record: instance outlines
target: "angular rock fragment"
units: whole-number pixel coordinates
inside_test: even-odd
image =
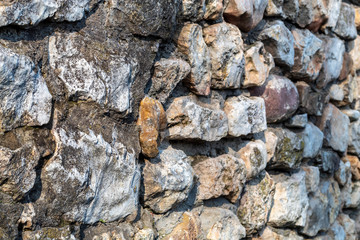
[[[28,57],[17,54],[9,49],[0,46],[0,51],[0,113],[0,132],[7,131],[22,126],[40,126],[48,123],[50,119],[52,104],[52,97],[42,76],[40,70]]]
[[[335,102],[340,102],[344,100],[344,92],[342,88],[339,84],[335,84],[331,85],[331,86],[329,90],[329,94],[330,100],[333,100]]]
[[[267,22],[263,29],[260,33],[258,37],[264,44],[265,48],[273,57],[276,64],[280,66],[288,67],[292,67],[294,64],[294,38],[290,31],[286,27],[282,21],[276,20],[277,21]]]
[[[255,240],[267,240],[271,239],[282,240],[289,240],[287,239],[296,240],[302,240],[304,239],[302,236],[298,235],[296,231],[291,230],[287,229],[279,229],[267,226],[258,238],[252,238]]]
[[[165,217],[165,218],[159,220],[156,224],[159,234],[159,239],[169,240],[174,239],[200,239],[201,233],[201,223],[198,215],[194,213],[190,212],[186,212],[182,213],[175,213]]]
[[[209,20],[216,20],[222,17],[223,12],[224,8],[223,10],[224,5],[223,0],[206,0],[206,11],[204,17],[204,19]]]
[[[243,49],[243,42],[241,37],[241,33],[237,27],[231,24],[225,23],[218,23],[210,26],[203,29],[203,34],[206,45],[207,44],[210,54],[212,70],[212,74],[211,87],[218,89],[235,89],[240,88],[241,78],[244,72],[244,62],[245,64]]]
[[[25,231],[23,237],[21,237],[25,240],[29,240],[48,239],[76,239],[77,236],[74,234],[70,226],[65,226],[67,227],[58,228],[54,228],[50,227],[46,228],[42,228],[41,230],[33,231]]]
[[[311,122],[307,124],[303,132],[302,133],[302,137],[304,142],[303,157],[306,158],[314,158],[319,152],[323,144],[323,140],[324,136],[323,132],[313,124]]]
[[[348,149],[348,152],[354,154],[355,154],[358,156],[360,156],[360,120],[358,120],[356,121],[351,123],[349,129]]]
[[[348,178],[349,180],[349,175],[351,175],[351,166],[350,162],[345,161],[347,162],[340,161],[339,168],[335,173],[334,178],[335,176],[336,181],[338,182],[340,186],[345,186],[345,183],[346,185]],[[351,179],[351,176],[350,177]]]
[[[356,77],[355,77],[352,75],[348,75],[347,79],[341,82],[339,85],[343,93],[344,97],[341,101],[337,101],[334,103],[338,106],[342,106],[349,105],[354,102],[354,101],[357,97],[358,85]]]
[[[321,30],[325,32],[327,32],[327,30],[331,30],[332,31],[336,26],[340,13],[341,5],[342,1],[338,0],[325,0],[327,1],[323,1],[326,11],[326,16],[327,20],[322,26]]]
[[[341,71],[339,78],[340,81],[342,81],[346,79],[349,74],[350,74],[353,69],[353,61],[350,54],[347,52],[345,52],[343,58],[343,63]]]
[[[322,50],[321,51],[322,41],[313,34],[308,30],[292,29],[292,34],[294,38],[294,52],[295,50],[294,64],[290,71],[290,75],[292,79],[305,80],[314,81],[317,77],[321,69],[324,57]]]
[[[263,98],[265,102],[266,116],[267,122],[272,123],[282,121],[290,117],[297,109],[299,105],[299,94],[295,84],[291,82],[288,78],[276,75],[270,75],[264,85],[260,87],[256,87],[249,89],[252,96],[259,96]]]
[[[178,47],[181,52],[187,56],[191,69],[190,75],[184,80],[186,86],[194,93],[200,95],[210,95],[211,73],[211,64],[210,53],[206,44],[203,38],[202,30],[200,25],[194,24],[186,24],[181,30],[176,40]]]
[[[152,79],[151,78],[152,83],[151,88],[148,94],[152,97],[158,100],[162,103],[164,103],[170,95],[180,81],[187,77],[190,72],[190,65],[183,60],[179,59],[168,59],[162,58],[154,64],[154,73]]]
[[[331,150],[322,149],[317,157],[317,162],[319,162],[321,166],[321,170],[332,174],[336,171],[337,171],[339,167],[340,159],[339,155],[335,152]]]
[[[189,20],[193,22],[195,22],[201,20],[204,16],[206,9],[206,0],[181,0],[180,3],[181,8],[179,12],[179,17],[182,19]]]
[[[360,118],[360,112],[356,110],[350,109],[342,109],[341,111],[346,115],[348,116],[351,122],[356,121]],[[351,129],[351,126],[350,127]]]
[[[360,70],[360,53],[359,55],[360,47],[360,36],[357,36],[355,40],[351,42],[352,49],[351,50],[349,53],[353,61],[353,68],[356,72],[356,70]]]
[[[320,181],[320,172],[318,167],[312,166],[303,166],[302,169],[305,172],[306,176],[305,176],[307,192],[309,193],[313,193],[317,191],[319,187]]]
[[[299,0],[299,10],[298,14],[296,18],[296,22],[301,28],[305,28],[305,27],[314,32],[317,32],[321,25],[326,22],[327,18],[326,13],[327,15],[327,11],[324,5],[324,1],[320,0],[308,1],[310,0]]]
[[[290,227],[300,226],[301,227],[305,225],[305,220],[306,214],[309,204],[306,187],[306,175],[304,171],[301,171],[288,177],[286,174],[273,175],[272,177],[275,182],[275,188],[274,203],[269,216],[269,225],[278,227],[283,226],[292,226]]]
[[[305,114],[301,114],[295,115],[289,119],[289,120],[285,122],[285,126],[293,128],[305,128],[308,123],[308,116],[305,112]]]
[[[319,91],[313,91],[310,86],[310,85],[302,81],[296,82],[296,86],[299,94],[300,106],[301,111],[306,113],[310,115],[321,116],[322,114],[325,102],[326,95]]]
[[[337,151],[345,152],[348,146],[349,127],[350,123],[349,118],[333,105],[329,103],[324,110],[322,117],[318,119],[317,125],[324,134],[324,145],[332,148]]]
[[[279,139],[276,134],[269,130],[266,130],[264,135],[265,135],[266,144],[267,154],[267,162],[270,162],[274,156],[278,142]]]
[[[345,155],[347,156],[343,158],[342,161],[347,162],[349,162],[351,166],[351,171],[353,180],[360,180],[360,161],[358,157],[350,155]]]
[[[225,103],[224,108],[225,113],[228,119],[229,129],[229,135],[237,137],[239,136],[246,135],[263,131],[267,129],[265,113],[266,115],[264,100],[258,97],[252,97],[238,96],[228,98]]]
[[[348,215],[341,213],[337,218],[337,220],[342,227],[344,228],[344,232],[346,233],[345,239],[348,240],[354,240],[358,239],[358,236],[356,232],[355,224],[356,224],[354,220],[349,217]]]
[[[264,171],[255,178],[248,183],[245,188],[245,191],[241,199],[239,207],[237,211],[237,215],[242,225],[245,227],[247,235],[255,233],[260,230],[264,227],[267,221],[270,210],[272,205],[275,188],[274,182],[270,175]]]
[[[177,205],[183,201],[186,200],[193,185],[194,172],[189,163],[186,154],[180,150],[176,150],[168,146],[166,149],[162,150],[157,158],[150,161],[146,161],[143,171],[144,187],[144,204],[152,209],[155,213],[164,213]]]
[[[154,158],[158,153],[159,131],[166,128],[166,115],[164,110],[160,102],[149,97],[145,97],[140,104],[139,113],[139,117],[137,123],[140,127],[140,138],[139,136],[140,144],[142,149],[142,153],[147,157]]]
[[[345,207],[348,208],[356,208],[360,206],[360,181],[355,181],[351,182],[350,180],[350,194],[349,198],[345,199]]]
[[[327,235],[323,235],[316,238],[315,239],[322,238],[320,237],[324,236],[326,240],[326,238],[333,239],[341,239],[345,240],[347,238],[345,238],[346,236],[344,228],[340,225],[338,221],[335,221],[331,226],[327,233]]]
[[[239,27],[241,31],[249,32],[253,28],[262,20],[265,9],[267,5],[267,1],[262,0],[258,1],[250,0],[252,1],[238,0],[229,0],[228,4],[224,11],[224,17],[226,21],[235,25]]]
[[[274,66],[274,61],[270,53],[266,52],[266,51],[262,42],[257,42],[254,44],[249,46],[245,53],[245,77],[242,85],[244,88],[263,85],[269,75],[270,71]]]
[[[352,40],[356,38],[357,36],[357,32],[355,24],[355,13],[354,9],[350,4],[346,3],[342,3],[341,5],[340,14],[335,28],[334,31],[340,38],[347,40]]]
[[[5,240],[10,240],[18,238],[18,234],[19,230],[18,227],[18,221],[24,208],[24,206],[20,203],[13,200],[12,197],[7,195],[0,191],[0,237],[4,239]]]
[[[169,138],[178,140],[185,139],[199,139],[207,141],[217,141],[226,136],[228,132],[228,121],[224,112],[220,110],[214,110],[200,106],[196,103],[194,98],[190,97],[180,97],[175,99],[166,112],[168,125],[169,125]]]
[[[142,229],[135,234],[134,240],[155,240],[155,238],[156,234],[155,234],[153,229],[149,228],[145,229]]]
[[[197,191],[197,199],[201,200],[205,200],[213,198],[217,198],[221,196],[224,196],[232,202],[236,202],[238,200],[244,186],[246,179],[246,168],[244,162],[240,159],[238,159],[230,155],[226,154],[227,155],[221,155],[215,158],[208,158],[198,157],[193,164],[193,168],[198,178],[199,183]]]

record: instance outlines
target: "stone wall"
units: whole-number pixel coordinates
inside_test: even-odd
[[[350,3],[337,0],[66,0],[1,0],[0,5],[0,239],[137,239],[210,239],[214,240],[253,239],[319,239],[357,240],[360,235],[360,37],[360,1],[354,0]]]

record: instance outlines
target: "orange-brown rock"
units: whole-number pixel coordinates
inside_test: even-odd
[[[196,215],[189,212],[185,212],[182,216],[182,221],[173,229],[171,233],[164,238],[162,239],[167,240],[194,240],[199,239],[201,231],[201,227],[199,218]]]
[[[353,67],[353,61],[349,53],[345,52],[343,56],[343,62],[342,67],[339,78],[340,81],[345,80],[350,73]]]
[[[358,157],[351,155],[345,155],[347,156],[342,159],[343,162],[350,162],[351,166],[351,171],[353,180],[360,180],[360,161]]]
[[[142,153],[147,157],[151,158],[156,157],[158,153],[159,131],[164,129],[167,125],[165,112],[160,102],[156,100],[149,97],[145,97],[140,104],[139,114],[139,118],[137,123],[140,127],[140,144],[142,149]]]
[[[353,6],[355,10],[355,25],[358,31],[359,29],[360,31],[360,7],[353,5]]]

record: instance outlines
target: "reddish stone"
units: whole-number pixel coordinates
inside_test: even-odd
[[[349,53],[345,52],[343,56],[343,62],[342,67],[339,78],[340,81],[345,80],[350,73],[353,67],[353,61]]]

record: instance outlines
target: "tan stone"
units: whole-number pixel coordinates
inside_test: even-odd
[[[356,72],[356,70],[360,70],[360,37],[359,34],[353,42],[351,42],[352,48],[352,50],[350,52],[351,57],[353,61],[353,68]]]
[[[187,212],[185,212],[182,216],[182,221],[174,228],[170,234],[165,237],[160,239],[167,240],[192,240],[199,239],[199,235],[201,234],[201,227],[199,219],[197,216],[191,213]]]
[[[297,232],[292,230],[284,229],[278,229],[267,226],[258,238],[251,238],[254,240],[269,240],[273,239],[280,240],[290,240],[288,239],[295,240],[303,240],[304,238],[297,234]]]
[[[360,180],[360,161],[358,157],[351,155],[346,155],[346,157],[342,158],[342,161],[346,163],[346,162],[350,162],[351,166],[352,179],[353,178],[355,180]]]
[[[359,29],[360,31],[360,7],[353,5],[355,12],[355,25],[358,31]]]
[[[204,17],[204,19],[209,20],[215,20],[219,19],[222,15],[223,11],[223,0],[206,0],[206,11]]]
[[[267,162],[271,161],[275,153],[279,138],[276,135],[276,134],[270,131],[265,131],[266,146],[267,152]]]
[[[345,80],[350,73],[351,73],[353,66],[353,61],[349,53],[347,52],[345,52],[343,58],[343,62],[342,67],[339,78],[340,81]]]
[[[140,144],[142,149],[142,153],[146,156],[151,158],[157,156],[158,152],[159,131],[166,128],[166,115],[164,110],[160,102],[156,100],[149,97],[146,97],[140,102],[139,117],[137,124],[140,126]]]
[[[267,152],[265,144],[260,140],[256,140],[254,141],[248,142],[243,148],[242,147],[238,153],[237,153],[245,163],[247,175],[247,179],[250,179],[258,175],[261,171],[265,169],[267,162]]]

